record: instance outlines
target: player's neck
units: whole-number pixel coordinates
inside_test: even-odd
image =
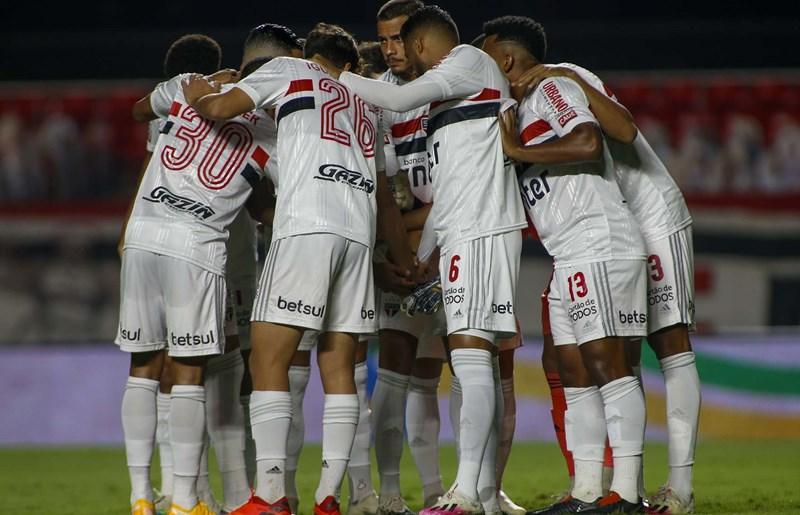
[[[309,60],[318,64],[323,67],[325,71],[335,78],[338,79],[343,70],[342,70],[335,66],[328,60],[318,54],[316,54],[309,59]]]

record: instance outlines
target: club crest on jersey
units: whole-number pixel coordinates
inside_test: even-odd
[[[163,204],[176,211],[187,213],[201,220],[207,219],[214,215],[215,211],[210,207],[195,200],[180,196],[173,193],[163,186],[159,186],[152,191],[149,196],[143,197],[144,200]]]
[[[357,171],[349,170],[339,165],[329,164],[320,166],[318,174],[313,178],[326,181],[344,183],[357,190],[364,191],[368,194],[373,193],[375,186],[374,181],[363,176],[363,174]]]

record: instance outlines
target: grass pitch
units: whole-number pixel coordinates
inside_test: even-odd
[[[123,450],[118,448],[0,448],[0,514],[53,515],[123,515],[127,513],[129,492]],[[698,447],[695,486],[698,513],[731,514],[800,514],[800,441],[759,442],[702,442]],[[517,443],[514,448],[503,487],[515,501],[530,509],[548,504],[552,494],[564,490],[567,481],[563,461],[555,445],[546,443]],[[320,446],[309,446],[304,449],[298,474],[302,513],[310,513],[319,472]],[[649,491],[655,490],[667,476],[665,445],[652,444],[646,450],[646,479]],[[417,509],[421,506],[421,487],[407,448],[402,463],[403,489],[412,508]],[[455,471],[455,449],[443,447],[441,458],[442,471],[446,484],[453,480]],[[216,493],[220,495],[221,490],[212,459],[212,481]],[[156,465],[153,469],[154,486],[159,484],[159,470]]]

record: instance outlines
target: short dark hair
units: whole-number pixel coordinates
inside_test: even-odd
[[[401,37],[405,39],[421,29],[426,28],[435,28],[446,32],[453,36],[456,42],[460,42],[457,26],[448,12],[436,5],[431,5],[421,8],[409,17],[401,28]]]
[[[481,33],[473,39],[470,43],[471,46],[481,49],[487,36],[483,33]]]
[[[343,69],[348,62],[353,70],[358,69],[359,57],[357,45],[352,35],[339,26],[325,23],[318,23],[307,35],[304,50],[304,56],[308,59],[318,54],[328,60],[335,66]]]
[[[421,0],[389,0],[380,8],[377,14],[377,21],[387,21],[402,16],[410,16],[425,6]]]
[[[385,72],[388,68],[381,50],[380,43],[376,41],[364,41],[359,44],[358,49],[360,57],[360,66],[359,73],[369,78],[374,74],[379,74]]]
[[[547,42],[545,30],[541,24],[531,18],[522,16],[503,16],[484,23],[483,28],[484,34],[487,36],[495,35],[498,41],[511,41],[516,43],[521,46],[539,62],[544,62],[546,57],[547,47]]]
[[[272,57],[264,57],[260,58],[257,58],[250,61],[243,66],[240,74],[242,79],[251,74],[262,66],[267,63],[273,59]]]
[[[187,34],[174,41],[167,51],[163,64],[163,72],[166,77],[173,77],[182,73],[198,73],[206,75],[216,72],[221,68],[222,52],[220,45],[211,37],[201,34]]]
[[[252,46],[263,46],[274,49],[276,54],[290,54],[294,50],[302,50],[302,47],[297,36],[293,30],[283,25],[271,23],[264,23],[251,29],[245,41],[244,46],[245,49]]]

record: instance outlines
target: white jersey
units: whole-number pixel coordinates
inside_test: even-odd
[[[225,272],[227,230],[257,184],[264,176],[275,149],[275,124],[265,111],[252,111],[228,121],[213,121],[202,118],[186,102],[179,82],[186,76],[178,76],[157,87],[150,97],[153,111],[157,116],[165,118],[153,155],[140,185],[125,235],[125,248],[137,248],[186,260],[221,276]]]
[[[437,237],[437,243],[443,252],[456,243],[524,228],[527,224],[519,199],[513,164],[504,157],[498,126],[498,112],[512,105],[508,84],[495,63],[486,53],[469,45],[459,45],[450,52],[439,65],[427,72],[419,79],[437,84],[440,90],[439,100],[431,103],[427,131],[427,149],[433,184],[434,203],[430,214]]]
[[[278,127],[278,151],[281,163],[277,177],[277,202],[273,227],[273,241],[295,235],[315,233],[335,234],[371,247],[374,243],[376,210],[375,191],[376,169],[383,169],[383,148],[376,144],[377,110],[360,99],[317,64],[303,59],[280,57],[272,60],[235,85],[248,95],[258,108],[275,108]]]
[[[386,152],[387,164],[387,175],[391,176],[400,173],[406,173],[412,194],[416,199],[425,204],[433,201],[431,176],[428,161],[426,143],[429,105],[425,105],[409,111],[400,113],[384,110],[384,123],[387,131],[388,145],[392,148]],[[393,84],[402,84],[406,82],[388,70],[378,79]],[[390,162],[390,158],[392,154],[396,157],[396,161]]]
[[[153,154],[160,132],[162,123],[162,119],[157,118],[148,122],[148,131],[146,143],[146,149],[149,153]]]
[[[615,144],[610,147],[614,158],[618,184],[634,216],[638,222],[646,240],[653,241],[666,237],[691,224],[691,217],[682,193],[664,165],[640,131],[631,145]],[[615,96],[596,75],[585,69],[570,63],[562,63],[558,65],[572,68],[588,83],[611,98],[617,100]]]
[[[559,165],[530,165],[520,177],[523,201],[535,226],[543,245],[553,258],[556,268],[594,261],[613,259],[644,259],[644,244],[639,227],[629,209],[616,181],[614,163],[604,142],[602,159],[596,163],[582,163]],[[528,95],[518,109],[520,136],[525,145],[534,145],[566,135],[578,125],[586,122],[598,124],[589,107],[588,100],[578,84],[566,78],[550,78],[541,82],[536,90]]]

